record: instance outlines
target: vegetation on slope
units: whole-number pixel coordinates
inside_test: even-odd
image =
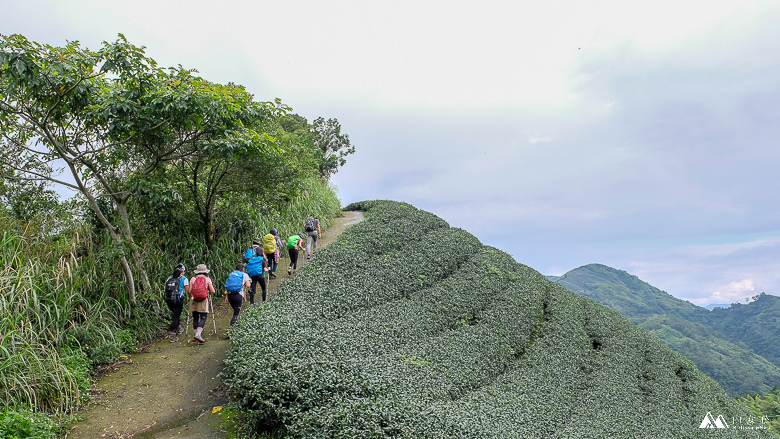
[[[576,269],[552,280],[583,296],[588,297],[616,311],[640,327],[655,335],[672,348],[692,360],[698,368],[718,381],[729,394],[736,397],[752,393],[766,393],[780,383],[780,351],[773,341],[776,336],[775,322],[780,316],[780,298],[761,294],[756,301],[747,305],[734,304],[730,309],[716,308],[710,311],[674,297],[623,271],[598,264],[590,264]]]
[[[747,395],[737,399],[740,403],[753,413],[759,422],[763,421],[770,429],[773,433],[780,435],[780,417],[777,416],[780,412],[780,388],[775,387],[767,394],[763,396],[757,395]]]
[[[748,413],[728,397],[715,381],[698,371],[691,362],[609,309],[574,294],[498,250],[484,245],[465,231],[449,227],[442,219],[404,203],[374,201],[352,204],[346,209],[366,211],[367,219],[349,229],[291,281],[279,286],[276,301],[248,312],[233,334],[233,343],[226,362],[226,380],[253,434],[274,433],[288,437],[589,437],[767,437],[767,431],[699,430],[707,412],[734,420]]]
[[[191,270],[198,264],[207,263],[215,280],[224,279],[249,243],[272,228],[287,236],[301,231],[304,218],[313,213],[325,223],[340,212],[340,202],[327,181],[355,150],[335,119],[317,119],[311,124],[278,100],[258,103],[240,84],[215,84],[181,67],[164,69],[123,37],[95,51],[70,41],[63,48],[37,43],[18,35],[0,36],[0,334],[0,404],[5,410],[0,418],[0,432],[19,437],[46,437],[54,428],[28,430],[25,421],[34,418],[37,426],[75,411],[91,384],[91,372],[159,334],[168,324],[170,312],[162,299],[163,283],[180,261]],[[72,189],[78,195],[61,203],[51,185]],[[62,166],[69,177],[62,177],[57,170]]]

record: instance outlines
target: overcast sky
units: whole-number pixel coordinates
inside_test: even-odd
[[[366,199],[390,199],[409,202],[475,234],[484,243],[498,247],[546,275],[559,275],[587,263],[601,263],[626,271],[674,295],[697,304],[730,303],[762,292],[780,294],[780,95],[780,2],[740,1],[421,1],[174,1],[0,0],[0,34],[19,33],[32,40],[59,46],[72,39],[91,49],[122,34],[162,65],[195,68],[209,81],[242,83],[259,101],[279,98],[305,118],[337,118],[357,150],[333,179],[343,204]]]

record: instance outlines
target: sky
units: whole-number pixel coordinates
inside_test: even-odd
[[[336,118],[357,150],[332,179],[343,205],[367,199],[393,199],[430,211],[546,275],[559,275],[585,264],[598,263],[626,271],[675,296],[699,305],[732,303],[763,292],[780,294],[780,136],[780,1],[507,1],[250,1],[0,0],[0,34],[21,34],[37,42],[60,46],[75,40],[94,50],[122,33],[161,65],[195,68],[205,80],[243,84],[260,101],[281,100],[310,121],[318,117]]]

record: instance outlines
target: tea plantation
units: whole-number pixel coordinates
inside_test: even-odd
[[[347,206],[347,210],[365,210],[367,219],[347,230],[338,241],[325,249],[296,277],[278,287],[276,301],[250,309],[234,329],[224,375],[239,408],[246,413],[248,427],[257,434],[298,438],[649,438],[774,437],[733,400],[714,381],[698,371],[692,363],[607,308],[572,293],[501,251],[484,245],[464,230],[452,228],[442,219],[407,204],[389,201],[368,201]],[[728,428],[699,429],[707,414],[724,419]]]

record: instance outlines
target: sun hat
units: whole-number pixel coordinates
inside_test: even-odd
[[[205,264],[199,264],[195,269],[193,272],[195,273],[193,274],[206,274],[210,272],[210,271]]]

